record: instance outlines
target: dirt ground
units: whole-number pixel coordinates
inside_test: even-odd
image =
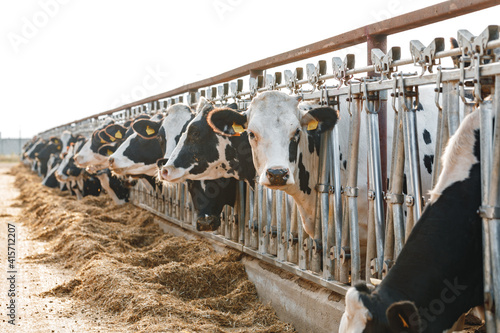
[[[0,279],[1,302],[0,315],[0,332],[93,332],[125,332],[125,327],[116,323],[112,323],[112,317],[103,311],[87,306],[79,300],[69,297],[40,296],[40,294],[68,280],[74,275],[74,271],[63,268],[59,265],[47,263],[34,263],[23,260],[23,258],[45,252],[47,248],[47,243],[30,239],[29,229],[21,223],[17,223],[17,244],[16,248],[18,253],[17,312],[17,318],[15,327],[8,323],[6,304],[8,287],[6,278]],[[7,251],[7,223],[19,221],[19,216],[22,211],[19,200],[15,200],[19,195],[19,191],[14,185],[15,177],[7,173],[16,163],[0,163],[0,264],[3,272],[7,271],[6,263]],[[7,275],[3,273],[2,277]]]
[[[239,260],[241,255],[233,250],[224,254],[216,253],[208,243],[202,240],[188,240],[163,233],[153,221],[153,215],[131,205],[115,206],[108,197],[88,197],[81,201],[59,191],[41,186],[39,178],[20,165],[9,171],[13,164],[0,164],[0,252],[2,269],[6,272],[7,223],[17,221],[17,251],[19,255],[17,281],[17,319],[15,328],[8,324],[6,302],[7,279],[1,279],[0,332],[293,332],[293,326],[279,321],[273,309],[259,302],[255,288],[247,278],[243,266]]]

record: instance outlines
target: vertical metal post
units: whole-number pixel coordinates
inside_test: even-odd
[[[490,206],[490,190],[497,190],[497,185],[491,186],[493,181],[498,181],[498,163],[494,174],[492,174],[493,147],[492,142],[493,132],[491,119],[492,113],[491,103],[483,103],[479,109],[480,115],[480,143],[481,167],[482,212],[486,207]],[[496,332],[496,326],[494,308],[494,286],[493,271],[498,264],[493,261],[494,253],[493,247],[498,241],[492,238],[492,233],[490,221],[494,221],[491,216],[483,215],[482,223],[483,241],[483,262],[485,310],[487,333]],[[495,95],[496,102],[499,95]],[[500,91],[496,88],[495,92]]]
[[[265,237],[263,237],[263,231],[265,228],[265,222],[264,220],[266,215],[264,209],[265,201],[264,194],[265,190],[262,185],[258,184],[257,187],[257,194],[258,216],[257,220],[258,224],[258,251],[263,254],[267,253],[267,250],[265,242]]]
[[[286,229],[286,197],[284,192],[280,191],[276,191],[276,218],[277,222],[276,227],[277,256],[279,261],[286,261],[286,243],[284,236]]]
[[[404,199],[403,192],[404,170],[405,153],[404,144],[403,122],[404,116],[401,105],[394,125],[397,130],[394,138],[396,146],[395,150],[393,151],[394,159],[394,172],[391,178],[391,202],[393,214],[394,234],[395,240],[393,262],[394,262],[401,251],[404,244],[405,238],[404,216],[403,207]]]
[[[460,111],[458,85],[458,81],[448,81],[443,83],[443,96],[448,100],[447,107],[448,124],[449,132],[450,137],[455,133],[459,126],[460,122]]]
[[[413,219],[414,223],[419,219],[422,213],[423,206],[420,173],[420,169],[418,143],[416,125],[416,111],[413,105],[413,95],[418,96],[418,92],[413,91],[412,87],[408,88],[404,87],[404,80],[401,76],[401,88],[403,92],[403,97],[405,101],[403,105],[404,113],[404,123],[403,128],[405,139],[406,156],[408,161],[409,171],[409,180],[410,178],[408,189],[407,206],[412,207]],[[407,227],[407,234],[413,226],[413,225]]]
[[[298,231],[299,227],[298,226],[299,222],[298,219],[299,219],[297,211],[297,207],[296,203],[292,200],[290,200],[292,207],[291,217],[290,218],[288,227],[287,225],[288,239],[288,261],[293,263],[298,264]]]
[[[358,282],[361,278],[361,261],[360,252],[357,199],[358,195],[358,164],[359,150],[360,128],[360,117],[362,106],[361,95],[357,95],[354,98],[355,103],[351,103],[352,111],[350,126],[349,144],[348,175],[347,185],[344,191],[347,198],[347,204],[345,224],[342,229],[341,268],[341,274],[342,282],[350,282],[345,280],[345,278],[351,271],[351,284]]]
[[[267,194],[272,193],[270,200],[268,200],[267,210],[268,214],[267,227],[267,236],[269,241],[268,246],[268,251],[270,254],[277,255],[277,224],[278,214],[281,215],[281,212],[278,213],[278,205],[281,209],[281,204],[278,204],[277,195],[277,191],[270,191],[268,190]]]
[[[500,330],[500,274],[500,215],[497,213],[500,206],[500,120],[500,75],[496,75],[495,78],[494,104],[495,120],[494,143],[492,163],[492,171],[490,181],[490,188],[488,201],[490,207],[495,207],[497,212],[489,222],[489,229],[490,237],[491,269],[492,277],[490,274],[493,284],[493,308],[495,308],[495,327],[487,327],[488,332]],[[489,123],[491,128],[491,120]]]
[[[331,153],[328,154],[330,158],[329,168],[330,172],[330,180],[333,185],[333,205],[334,213],[332,217],[333,221],[329,223],[329,230],[327,248],[334,252],[331,259],[334,260],[331,265],[335,265],[332,269],[334,272],[334,278],[340,281],[340,258],[342,239],[343,218],[342,201],[341,179],[340,164],[340,157],[338,128],[336,125],[332,130],[331,136],[330,149]]]
[[[375,106],[375,98],[379,99],[377,94],[369,94],[366,89],[366,82],[364,86],[365,109],[367,113],[368,139],[369,149],[369,200],[373,201],[374,216],[374,228],[376,240],[376,256],[377,260],[369,266],[375,267],[373,271],[377,273],[377,277],[381,277],[382,273],[384,253],[384,237],[385,233],[384,220],[384,207],[382,185],[382,177],[379,134],[378,119],[378,115]],[[367,255],[367,261],[371,259]]]
[[[245,182],[243,181],[238,181],[238,198],[239,202],[238,225],[239,233],[238,242],[241,244],[245,244],[246,246],[245,237],[245,230],[246,212],[248,212],[247,205],[246,207],[246,202],[248,202],[248,197],[245,198],[245,188],[247,187]]]
[[[386,91],[381,91],[379,97],[379,108],[378,112],[380,153],[382,181],[382,188],[385,193],[387,184],[385,180],[387,179],[387,95]],[[387,35],[367,35],[367,65],[372,65],[371,51],[375,48],[380,49],[384,54],[387,53]],[[373,72],[368,72],[368,77],[374,77],[379,74]]]

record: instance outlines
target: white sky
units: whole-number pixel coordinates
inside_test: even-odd
[[[301,1],[271,0],[201,0],[185,1],[147,0],[140,1],[122,0],[99,1],[95,0],[25,0],[21,1],[1,1],[0,6],[0,103],[0,137],[30,137],[49,128],[103,111],[195,81],[209,77],[245,64],[318,41],[371,23],[441,2],[433,0],[408,1],[404,0]],[[457,29],[467,29],[476,36],[490,24],[499,24],[500,6],[389,37],[388,46],[402,46],[402,58],[409,58],[409,40],[418,39],[426,46],[434,38],[456,36]],[[304,67],[307,62],[317,63],[317,59],[326,59],[330,73],[332,55],[344,57],[345,51],[321,56],[309,61],[299,62]],[[358,67],[366,63],[365,48],[353,47]],[[294,70],[296,64],[280,67]]]

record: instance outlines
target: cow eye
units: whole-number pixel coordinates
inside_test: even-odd
[[[249,131],[248,130],[248,134],[249,138],[253,140],[254,138],[255,140],[255,134],[253,132]]]

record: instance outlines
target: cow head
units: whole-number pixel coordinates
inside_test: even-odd
[[[210,103],[204,103],[198,107],[196,117],[190,122],[167,163],[159,166],[159,178],[168,181],[182,181],[186,179],[198,180],[207,179],[227,178],[232,177],[253,182],[255,175],[247,133],[231,137],[217,133],[209,124],[207,120],[214,108]],[[224,110],[233,111],[237,106],[234,104],[217,110]]]
[[[109,158],[110,169],[115,173],[122,175],[145,175],[152,176],[156,175],[156,161],[163,156],[164,149],[164,133],[158,133],[163,130],[160,129],[161,121],[155,121],[147,119],[141,119],[134,122],[127,133],[125,139]],[[108,134],[113,135],[113,130]]]
[[[104,125],[97,129],[93,132],[91,138],[86,142],[78,153],[74,156],[75,162],[78,166],[83,168],[92,166],[96,169],[102,169],[107,168],[108,164],[108,156],[106,156],[99,154],[99,148],[104,145],[109,143],[101,137],[101,135],[105,127],[109,125],[114,123],[114,120],[108,116],[105,121]]]
[[[265,185],[271,188],[284,190],[290,185],[294,185],[297,181],[299,169],[299,152],[307,149],[307,138],[300,138],[307,135],[306,130],[313,131],[318,134],[330,129],[335,125],[338,117],[336,111],[329,107],[317,107],[306,111],[300,108],[298,99],[281,92],[271,91],[262,93],[253,99],[247,112],[242,114],[231,110],[214,110],[208,117],[208,122],[216,132],[228,136],[235,136],[246,130],[248,135],[253,155],[253,159],[260,184]],[[302,142],[302,149],[298,146]]]
[[[387,307],[380,304],[378,295],[370,289],[364,284],[359,284],[348,290],[345,299],[345,311],[340,321],[339,333],[387,332],[396,333],[400,333],[404,332],[411,333],[416,333],[421,331],[421,322],[419,313],[413,302],[407,301],[401,301],[390,304]]]

